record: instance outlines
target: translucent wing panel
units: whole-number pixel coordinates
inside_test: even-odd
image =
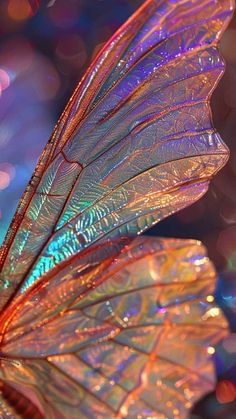
[[[44,283],[41,287],[36,287],[23,299],[19,295],[19,301],[9,306],[8,319],[13,318],[6,327],[2,346],[6,352],[24,351],[25,355],[36,354],[40,356],[42,350],[50,354],[74,350],[80,347],[111,335],[119,334],[122,328],[130,324],[134,328],[141,325],[148,325],[150,321],[158,326],[168,326],[169,322],[177,324],[183,320],[187,323],[201,323],[203,317],[209,315],[208,321],[214,325],[218,325],[217,316],[212,315],[218,310],[211,311],[208,303],[201,304],[197,301],[212,292],[214,273],[211,266],[205,256],[204,250],[197,244],[189,242],[183,245],[181,241],[171,242],[163,240],[140,238],[129,248],[125,248],[118,260],[112,263],[87,272],[79,272],[78,280],[75,276],[57,276]],[[52,335],[60,339],[60,349],[56,340],[51,340]],[[162,247],[169,249],[166,254]],[[135,308],[129,313],[130,306]],[[129,270],[125,267],[130,264]],[[139,251],[141,258],[139,262]],[[113,273],[118,271],[119,275]]]
[[[1,306],[5,305],[12,294],[21,285],[21,293],[53,269],[61,270],[61,264],[98,241],[111,237],[137,234],[164,217],[191,203],[205,192],[210,178],[226,162],[227,152],[212,127],[208,103],[211,92],[223,69],[223,64],[216,49],[216,44],[231,15],[233,7],[233,0],[191,0],[166,1],[148,0],[139,10],[112,38],[92,65],[73,96],[38,167],[17,214],[2,251],[3,268],[2,273]]]
[[[1,419],[44,419],[43,411],[35,396],[34,392],[29,388],[19,389],[19,384],[11,383],[5,382],[7,381],[0,380],[0,415]]]
[[[30,291],[26,300],[19,301],[18,308],[6,328],[1,350],[6,357],[20,362],[20,366],[16,367],[8,362],[2,362],[1,376],[3,380],[16,385],[29,395],[32,390],[31,398],[49,418],[94,418],[149,416],[156,418],[184,418],[195,400],[214,387],[214,370],[210,355],[214,346],[227,332],[226,320],[213,302],[212,293],[214,289],[215,272],[200,243],[194,241],[148,238],[144,237],[135,240],[124,248],[119,257],[105,267],[104,271],[84,273],[83,280],[88,275],[93,287],[82,293],[80,287],[72,286],[72,280],[64,281],[58,278],[51,282],[51,291],[45,300],[45,287],[36,287]],[[64,310],[58,310],[63,302]]]

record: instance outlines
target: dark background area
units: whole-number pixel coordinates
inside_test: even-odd
[[[37,160],[50,135],[54,125],[72,92],[91,60],[104,43],[143,1],[139,0],[53,0],[40,2],[36,0],[10,0],[0,2],[0,121],[0,242],[2,241],[21,195],[31,175]],[[236,249],[236,58],[236,19],[234,17],[221,43],[222,53],[227,63],[227,70],[212,99],[212,105],[214,122],[231,151],[230,161],[213,182],[206,196],[191,207],[182,211],[157,225],[148,233],[160,236],[194,238],[202,240],[207,247],[210,256],[217,266],[219,277],[216,293],[216,299],[226,314],[229,321],[232,333],[218,348],[215,357],[218,379],[216,393],[208,396],[195,407],[193,418],[236,418]]]

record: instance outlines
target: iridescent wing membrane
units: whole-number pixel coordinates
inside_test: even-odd
[[[193,241],[149,238],[143,237],[135,240],[123,249],[121,253],[100,276],[100,284],[84,296],[78,295],[62,312],[55,313],[55,306],[69,290],[70,283],[60,287],[57,281],[50,282],[48,293],[44,287],[31,289],[24,303],[19,304],[12,321],[7,328],[1,349],[8,359],[19,360],[18,366],[2,361],[1,372],[3,401],[11,401],[10,405],[25,418],[31,418],[37,407],[38,417],[55,418],[145,418],[184,418],[195,400],[214,387],[214,371],[210,356],[212,346],[226,334],[227,325],[219,309],[212,303],[215,278],[215,273],[200,243]],[[22,401],[22,394],[29,399],[27,404]],[[82,276],[81,280],[86,281],[86,276],[92,277],[90,273]],[[10,407],[5,406],[6,411],[10,411]]]
[[[71,99],[38,166],[19,208],[2,250],[2,290],[1,307],[5,305],[10,296],[21,285],[23,291],[49,271],[93,244],[114,237],[137,234],[164,217],[195,201],[206,191],[209,179],[227,160],[227,151],[212,126],[208,101],[212,90],[223,70],[223,63],[216,48],[217,41],[232,13],[232,0],[178,0],[148,0],[112,38],[94,62]]]
[[[76,354],[82,349],[89,354],[92,346],[97,343],[115,349],[122,347],[122,341],[114,340],[126,323],[123,304],[129,304],[133,294],[138,296],[135,286],[130,292],[121,284],[123,295],[113,299],[117,306],[110,305],[115,315],[113,319],[106,293],[113,281],[103,273],[107,271],[112,278],[113,258],[125,244],[125,239],[141,232],[164,217],[195,201],[206,191],[209,180],[226,161],[228,152],[212,126],[209,107],[210,95],[224,68],[216,47],[219,38],[230,18],[233,7],[232,0],[153,1],[148,0],[114,36],[97,57],[75,92],[60,120],[50,141],[44,152],[20,205],[1,251],[1,297],[0,306],[3,310],[0,321],[2,340],[0,348],[3,356],[24,359],[19,370],[4,361],[2,388],[5,395],[9,384],[29,398],[47,417],[60,417],[58,412],[63,410],[62,417],[86,417],[87,401],[96,402],[102,414],[94,412],[95,417],[103,417],[103,411],[125,416],[125,409],[130,409],[130,393],[133,398],[150,389],[156,378],[149,374],[149,354],[138,354],[138,365],[148,362],[143,372],[137,367],[137,376],[130,388],[120,384],[123,396],[117,402],[103,402],[102,395],[86,384],[63,369],[80,361]],[[143,299],[136,319],[137,335],[126,336],[128,351],[119,349],[120,357],[133,350],[132,341],[139,338],[138,330],[156,311],[150,313],[143,289],[139,297]],[[79,301],[85,301],[96,287],[104,287],[107,313],[102,305],[92,304],[92,308],[80,308]],[[162,329],[153,326],[153,334],[147,335],[147,345],[154,348]],[[91,378],[95,367],[88,362]],[[55,359],[70,353],[71,358]],[[69,394],[62,394],[68,383]],[[199,323],[202,318],[196,307]],[[47,389],[49,375],[51,386]],[[205,338],[211,341],[211,333]],[[116,398],[116,389],[111,397]],[[90,410],[87,417],[93,417]],[[116,316],[122,320],[117,323]]]

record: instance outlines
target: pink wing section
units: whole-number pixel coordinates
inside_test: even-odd
[[[6,329],[1,348],[2,356],[19,362],[19,367],[2,360],[0,376],[2,382],[29,399],[46,418],[123,418],[128,417],[185,418],[194,401],[214,387],[214,368],[211,359],[212,348],[227,332],[226,321],[213,301],[212,293],[214,289],[215,273],[200,242],[182,240],[145,238],[137,239],[123,249],[118,259],[113,260],[100,275],[100,281],[90,292],[81,294],[79,287],[71,297],[71,283],[66,281],[62,289],[63,277],[50,283],[50,292],[45,299],[44,286],[29,290],[27,300],[18,303],[18,308]],[[97,269],[84,275],[83,280],[97,278]],[[63,310],[59,309],[66,294],[68,298]]]
[[[23,293],[36,282],[46,275],[53,275],[80,253],[94,245],[99,245],[116,237],[133,236],[143,231],[161,219],[198,199],[206,191],[209,180],[227,159],[227,151],[212,126],[209,107],[209,97],[224,67],[216,48],[217,43],[232,14],[233,0],[178,0],[172,1],[148,0],[114,36],[100,53],[79,85],[62,116],[33,176],[32,180],[22,200],[2,250],[1,296],[0,307],[4,306],[17,293]]]

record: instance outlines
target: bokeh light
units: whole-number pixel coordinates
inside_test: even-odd
[[[7,88],[9,87],[10,83],[10,79],[9,74],[5,70],[0,68],[0,90],[1,92]]]
[[[215,348],[210,346],[210,347],[207,348],[207,351],[209,355],[213,355],[215,352]]]
[[[21,20],[25,20],[32,16],[32,10],[28,1],[26,0],[8,0],[8,5],[7,9],[9,17],[14,20],[21,21]]]
[[[229,353],[235,353],[235,357],[236,355],[236,333],[232,333],[223,340],[222,344],[225,350]]]
[[[37,56],[37,60],[36,58],[30,70],[38,74],[38,78],[32,78],[31,83],[30,83],[35,95],[39,101],[47,101],[52,99],[56,96],[59,91],[60,87],[60,79],[59,74],[56,68],[50,60],[45,57],[41,56]]]
[[[69,0],[65,1],[57,0],[52,4],[48,4],[51,6],[48,11],[48,16],[53,24],[58,27],[62,29],[68,29],[74,26],[75,26],[79,16],[79,7],[80,3],[79,1]]]
[[[231,381],[227,380],[223,380],[218,383],[217,382],[216,391],[216,396],[219,403],[229,403],[235,400],[236,398],[236,388],[234,384]]]
[[[4,190],[5,189],[9,186],[10,182],[10,177],[8,173],[1,170],[0,171],[0,190]]]
[[[79,69],[83,68],[84,65],[87,60],[87,52],[85,44],[83,40],[79,35],[73,33],[61,37],[58,41],[56,46],[55,53],[58,65],[61,72],[69,74],[72,73],[78,73]]]
[[[5,42],[2,42],[0,50],[0,66],[3,66],[5,71],[8,73],[10,80],[14,81],[15,77],[20,75],[30,68],[34,60],[35,52],[30,42],[25,38],[27,37],[19,36],[14,39],[6,39]]]
[[[221,50],[222,54],[227,61],[228,65],[230,64],[235,65],[236,61],[236,49],[234,48],[233,47],[235,43],[236,35],[236,30],[235,26],[234,21],[233,21],[230,28],[229,27],[226,34],[225,34],[223,39],[221,43]]]

